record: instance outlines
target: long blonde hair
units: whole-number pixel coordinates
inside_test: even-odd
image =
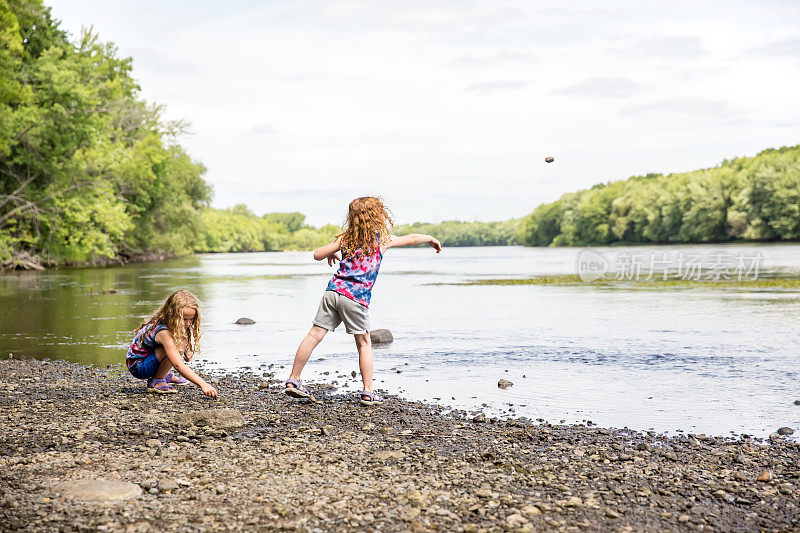
[[[201,334],[201,323],[199,301],[193,294],[185,290],[179,290],[172,293],[155,313],[136,329],[135,335],[145,328],[143,338],[160,323],[166,325],[172,334],[179,350],[184,340],[186,341],[187,349],[193,352],[197,352],[199,348],[199,341]],[[195,318],[188,334],[183,326],[183,317],[182,312],[184,308],[190,308],[196,310]]]
[[[376,245],[384,244],[388,240],[393,223],[390,210],[385,206],[379,197],[358,197],[349,204],[348,216],[342,232],[335,237],[341,238],[340,245],[343,255],[350,255],[361,248],[363,254],[369,255],[373,253]]]

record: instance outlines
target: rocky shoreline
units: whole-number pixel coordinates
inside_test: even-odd
[[[294,401],[283,396],[281,384],[269,370],[211,377],[221,394],[219,401],[208,400],[194,387],[166,396],[150,394],[120,366],[96,367],[60,362],[9,359],[0,362],[0,531],[198,531],[202,530],[291,531],[627,531],[660,530],[746,531],[761,530],[800,531],[800,444],[778,436],[766,442],[744,438],[736,440],[694,435],[671,437],[650,433],[582,426],[535,425],[526,420],[490,420],[394,398],[380,408],[363,408],[351,397],[317,386],[317,403]]]

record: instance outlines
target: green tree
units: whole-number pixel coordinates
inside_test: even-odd
[[[518,238],[524,244],[534,246],[604,244],[615,242],[648,243],[687,242],[719,242],[733,239],[760,240],[800,238],[800,146],[766,150],[754,157],[733,159],[713,168],[672,175],[650,174],[599,185],[588,190],[565,194],[556,202],[540,205],[521,221]]]
[[[176,140],[185,130],[185,123],[162,120],[162,109],[139,100],[138,87],[131,75],[131,58],[120,58],[113,44],[101,42],[96,34],[87,30],[72,44],[44,5],[38,0],[0,0],[0,260],[22,251],[38,254],[48,263],[89,261],[97,257],[125,256],[154,250],[179,253],[190,250],[201,211],[210,199],[210,188],[202,178],[205,169],[186,154]]]

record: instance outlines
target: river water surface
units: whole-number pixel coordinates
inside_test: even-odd
[[[375,349],[375,385],[389,392],[467,410],[481,409],[488,414],[524,416],[556,423],[590,421],[605,426],[717,434],[742,433],[765,435],[784,425],[800,430],[800,407],[792,403],[800,397],[800,291],[705,287],[644,289],[635,286],[555,285],[474,286],[452,285],[465,280],[576,273],[576,260],[583,249],[488,247],[445,249],[439,256],[429,249],[393,249],[386,254],[370,307],[373,327],[393,330],[395,343]],[[199,359],[220,370],[248,367],[259,373],[272,364],[280,377],[287,374],[296,346],[310,326],[320,298],[333,269],[312,259],[310,251],[269,253],[202,255],[156,263],[97,269],[65,269],[0,275],[0,354],[106,364],[122,362],[134,328],[174,289],[185,288],[200,296],[205,329]],[[707,264],[715,253],[759,258],[760,273],[800,274],[800,245],[715,245],[592,249],[608,257],[669,253],[673,262],[679,256],[700,255]],[[309,383],[332,382],[355,392],[361,382],[349,376],[358,366],[353,340],[341,329],[329,334],[315,353],[304,377]],[[232,322],[244,315],[257,324],[239,327]],[[500,377],[515,383],[505,391],[497,388]]]

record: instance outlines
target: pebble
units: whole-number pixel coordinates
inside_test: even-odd
[[[158,487],[159,491],[164,492],[170,492],[178,489],[179,486],[177,482],[171,479],[164,479],[159,482]]]
[[[773,477],[772,473],[768,470],[763,470],[759,475],[756,480],[762,482],[767,482],[771,481]]]
[[[541,515],[541,510],[537,506],[529,504],[522,507],[520,511],[522,515],[528,518],[531,518],[537,515]]]
[[[240,411],[233,409],[206,409],[202,410],[189,411],[178,414],[175,418],[176,422],[183,425],[208,426],[214,428],[228,429],[242,427],[245,421],[243,415]]]
[[[394,450],[387,450],[385,451],[378,452],[374,454],[375,458],[380,460],[397,459],[401,459],[405,457],[405,454],[402,452]]]
[[[528,520],[519,513],[515,513],[506,517],[506,521],[510,527],[520,527],[528,523]]]
[[[65,497],[84,502],[110,502],[128,500],[139,496],[142,492],[141,487],[133,483],[122,481],[98,478],[96,479],[86,479],[70,481],[64,481],[56,486],[56,491]]]
[[[573,496],[563,502],[563,506],[568,507],[577,507],[583,505],[583,502],[581,498],[576,496]]]
[[[506,389],[514,385],[511,381],[504,379],[500,379],[498,382],[498,388],[502,389]]]

